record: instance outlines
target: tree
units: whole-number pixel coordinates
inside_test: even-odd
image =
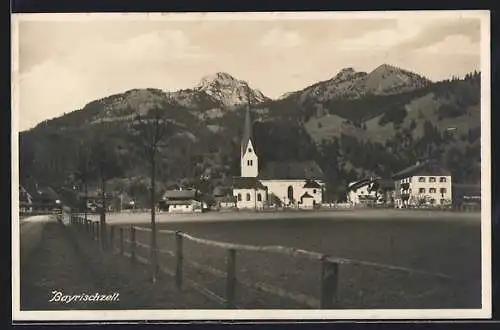
[[[84,213],[85,221],[87,221],[87,206],[88,186],[89,180],[92,176],[93,172],[92,159],[92,154],[89,146],[85,141],[81,141],[78,147],[77,152],[76,162],[75,169],[75,179],[83,185],[85,197],[84,200]]]
[[[96,175],[99,179],[101,187],[100,225],[101,238],[100,240],[102,249],[107,249],[106,240],[106,218],[107,204],[106,183],[108,180],[121,174],[121,165],[117,156],[115,146],[110,143],[102,134],[98,134],[92,142],[91,147],[92,159],[91,161]]]
[[[156,211],[156,176],[158,160],[160,153],[160,148],[165,146],[166,139],[171,131],[165,116],[166,110],[161,108],[157,107],[150,110],[147,114],[143,115],[139,113],[136,115],[132,126],[133,130],[132,138],[134,143],[138,146],[141,152],[142,152],[149,167],[150,179],[150,186],[151,226],[151,239],[150,249],[152,273],[152,281],[156,282],[158,271],[157,244]]]

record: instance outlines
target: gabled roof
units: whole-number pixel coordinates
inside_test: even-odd
[[[316,188],[318,189],[322,187],[315,181],[313,180],[307,180],[304,186],[302,187],[305,188]]]
[[[47,199],[51,199],[55,200],[59,198],[57,193],[50,187],[43,187],[38,190],[39,193],[37,197]]]
[[[20,202],[28,202],[32,200],[32,196],[24,187],[20,185],[19,188],[19,198]]]
[[[275,180],[294,179],[300,180],[304,179],[313,180],[324,180],[324,174],[322,170],[315,161],[270,161],[265,166],[259,175],[259,179]]]
[[[306,192],[300,197],[303,198],[315,198],[308,193],[308,192]]]
[[[396,180],[420,175],[423,176],[450,176],[451,172],[444,168],[437,162],[433,160],[425,160],[408,167],[398,173],[394,174],[392,178]]]
[[[253,127],[250,115],[250,111],[249,107],[247,107],[245,116],[245,120],[242,137],[241,144],[241,157],[243,156],[247,148],[248,144],[250,140],[253,140]]]
[[[193,189],[188,189],[184,190],[168,190],[163,194],[163,198],[169,200],[184,200],[193,199],[197,197],[197,191]]]
[[[358,181],[352,182],[348,185],[348,190],[356,190],[365,186],[371,185],[370,184],[374,181],[370,179],[363,179]]]
[[[164,204],[167,205],[185,205],[198,204],[199,202],[193,199],[184,199],[182,200],[170,200],[164,201]]]
[[[234,177],[233,180],[233,189],[258,189],[265,190],[266,188],[257,178],[253,177]]]
[[[215,197],[215,200],[218,202],[235,202],[236,200],[237,199],[233,196],[218,196],[220,197]]]

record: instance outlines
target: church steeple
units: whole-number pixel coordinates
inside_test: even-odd
[[[249,141],[253,141],[252,123],[250,113],[250,108],[248,105],[246,109],[245,119],[242,137],[241,144],[241,157],[243,157],[246,152],[247,147],[249,143]]]
[[[253,131],[252,128],[253,127],[250,114],[250,101],[247,106],[241,144],[241,160],[240,164],[241,168],[241,177],[258,177],[258,158],[255,152],[254,147]]]

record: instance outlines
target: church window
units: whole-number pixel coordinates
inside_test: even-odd
[[[251,153],[252,152],[252,148],[248,148],[248,152]]]
[[[289,200],[293,200],[294,199],[293,194],[293,187],[291,186],[289,186],[287,192],[287,196]]]
[[[248,166],[252,166],[253,164],[253,160],[247,160],[247,164]]]
[[[313,189],[313,193],[316,194],[317,190],[315,189]]]
[[[237,196],[238,201],[242,201],[242,195],[239,193]]]
[[[262,197],[261,193],[258,193],[257,196],[257,201],[260,201],[258,202],[262,201]]]
[[[246,200],[249,201],[251,200],[251,196],[248,192],[246,195]]]

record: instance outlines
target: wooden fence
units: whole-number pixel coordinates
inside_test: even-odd
[[[157,249],[157,253],[175,258],[175,269],[171,270],[161,265],[158,266],[161,271],[174,277],[176,286],[179,290],[187,286],[197,291],[212,300],[229,308],[238,308],[236,301],[236,290],[237,284],[268,294],[283,298],[314,309],[333,309],[338,308],[338,297],[339,271],[340,265],[355,265],[372,267],[454,281],[459,280],[445,274],[428,272],[404,267],[335,257],[315,252],[280,246],[258,246],[227,243],[195,237],[180,231],[175,231],[160,229],[157,234],[170,235],[175,241],[175,250]],[[320,287],[318,295],[314,297],[306,294],[290,292],[266,283],[241,279],[236,277],[238,251],[264,252],[304,258],[321,263],[319,278],[320,278]],[[151,229],[132,225],[128,226],[129,239],[125,238],[125,226],[107,226],[105,235],[101,235],[101,226],[98,221],[86,220],[78,216],[70,215],[70,224],[74,225],[93,239],[98,242],[104,238],[107,242],[101,242],[100,246],[110,246],[115,253],[129,258],[132,263],[151,264],[150,260],[137,254],[137,247],[151,250],[151,246],[138,241],[136,237],[136,232],[151,232]],[[224,271],[186,259],[183,246],[185,240],[208,246],[224,249],[226,253],[226,270]],[[200,284],[184,276],[184,269],[185,265],[204,271],[225,281],[225,296],[222,297]],[[125,252],[125,244],[128,244],[130,252]],[[114,246],[118,238],[118,249]]]

